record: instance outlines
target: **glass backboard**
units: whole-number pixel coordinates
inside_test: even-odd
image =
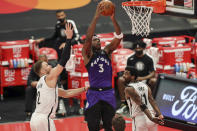
[[[194,19],[197,15],[197,0],[166,0],[166,13],[169,14],[180,16],[189,17],[193,17]]]
[[[172,15],[186,17],[193,18],[197,18],[197,0],[127,0],[130,1],[162,1],[166,2],[166,12],[163,14],[166,15],[164,14],[168,15]]]

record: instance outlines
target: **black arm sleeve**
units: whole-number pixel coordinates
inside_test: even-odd
[[[66,43],[67,43],[62,52],[61,57],[59,61],[59,64],[63,66],[64,67],[69,59],[70,59],[71,45],[71,39],[67,39]]]

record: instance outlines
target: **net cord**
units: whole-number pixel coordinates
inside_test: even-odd
[[[132,25],[131,32],[132,34],[144,36],[148,36],[150,32],[150,27],[151,15],[153,11],[153,8],[152,7],[140,6],[126,6],[122,5],[123,9],[125,10],[129,17],[131,21],[131,27]]]

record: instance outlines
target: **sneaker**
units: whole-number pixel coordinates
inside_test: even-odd
[[[129,112],[128,107],[127,105],[123,104],[122,104],[118,110],[117,109],[116,113],[123,114],[127,114]]]
[[[100,124],[99,127],[100,125],[100,129],[101,131],[104,127],[103,126],[103,122],[104,121],[100,120]]]

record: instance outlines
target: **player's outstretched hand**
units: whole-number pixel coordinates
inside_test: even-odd
[[[163,115],[159,115],[159,117],[158,115],[159,119],[162,119],[163,121],[164,117]]]
[[[72,24],[71,23],[67,23],[66,26],[65,34],[66,34],[67,39],[71,39],[73,35],[73,31]]]
[[[95,16],[96,17],[100,17],[101,13],[104,9],[104,6],[102,4],[98,4],[96,9]]]
[[[158,117],[153,117],[152,121],[157,124],[162,125],[164,125],[164,120]]]

